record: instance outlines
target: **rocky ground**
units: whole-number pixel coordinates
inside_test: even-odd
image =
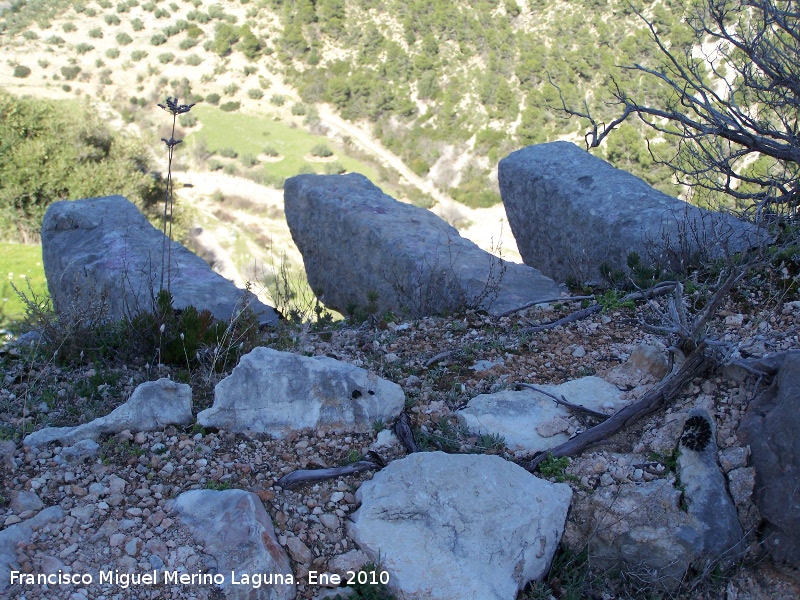
[[[99,454],[84,460],[63,459],[60,446],[26,450],[18,439],[21,428],[76,424],[101,416],[126,400],[139,383],[166,375],[192,383],[195,414],[213,402],[213,384],[226,374],[211,370],[153,366],[154,360],[63,365],[55,364],[50,350],[6,345],[1,355],[0,424],[5,441],[0,442],[0,518],[4,531],[37,515],[44,522],[10,552],[0,544],[1,563],[16,563],[22,573],[95,574],[92,585],[14,586],[4,592],[10,598],[218,598],[213,586],[100,584],[97,572],[142,573],[161,568],[195,574],[208,571],[208,556],[172,512],[174,499],[185,490],[239,488],[257,493],[272,518],[280,544],[287,548],[298,583],[298,598],[320,598],[321,588],[307,584],[307,571],[361,567],[345,523],[357,506],[354,493],[370,472],[288,489],[275,485],[279,477],[297,469],[339,466],[360,459],[373,447],[387,463],[406,454],[400,444],[374,446],[380,430],[392,424],[377,423],[371,434],[318,436],[311,430],[280,441],[193,428],[121,434],[100,440]],[[634,309],[613,308],[581,321],[534,334],[519,333],[522,328],[561,316],[581,307],[575,303],[528,310],[502,319],[472,313],[413,321],[375,319],[363,325],[316,332],[306,327],[284,327],[264,334],[263,344],[307,355],[328,355],[366,368],[403,386],[408,413],[423,449],[453,452],[494,452],[511,460],[520,459],[495,442],[467,434],[459,428],[453,414],[475,395],[510,388],[516,383],[557,383],[606,371],[624,362],[642,341],[664,349],[666,341],[643,330],[640,320],[653,317],[644,305]],[[756,389],[754,380],[737,378],[729,368],[692,383],[671,406],[578,458],[548,478],[569,483],[575,495],[564,541],[578,543],[580,499],[623,482],[671,477],[668,456],[674,448],[686,410],[701,404],[715,416],[721,466],[729,471],[742,456],[736,436],[737,425]],[[712,324],[716,336],[737,346],[739,356],[761,355],[799,346],[800,305],[743,285]],[[772,568],[754,543],[746,560],[732,573],[677,594],[689,598],[800,598],[800,588]],[[612,598],[636,596],[630,584],[562,559],[546,585],[521,593],[519,598],[576,597]],[[738,498],[739,517],[752,534],[759,518],[747,493]],[[570,423],[570,434],[585,427],[576,419]],[[446,350],[452,354],[430,362]]]

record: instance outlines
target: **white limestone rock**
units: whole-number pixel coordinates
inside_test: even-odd
[[[461,425],[478,434],[495,434],[503,437],[507,448],[515,452],[534,453],[552,448],[568,440],[565,424],[570,412],[547,395],[528,389],[518,391],[507,390],[491,394],[482,394],[469,401],[468,406],[456,414]],[[538,387],[558,397],[565,397],[569,402],[597,411],[611,414],[626,404],[621,398],[621,392],[613,385],[600,378],[592,376],[569,381],[559,385],[543,385]]]
[[[259,347],[243,357],[230,376],[221,381],[215,388],[215,400],[212,407],[198,414],[198,423],[205,427],[214,427],[236,432],[266,433],[280,439],[292,431],[310,428],[334,431],[369,432],[377,420],[388,421],[398,416],[404,405],[405,396],[400,386],[353,365],[323,356],[307,357],[263,347]]]
[[[50,427],[31,433],[22,442],[28,446],[38,446],[57,441],[64,445],[70,445],[88,439],[94,440],[104,434],[114,434],[125,430],[136,431],[150,431],[162,429],[168,425],[188,425],[193,422],[191,392],[191,387],[162,377],[159,381],[142,383],[135,389],[129,400],[105,416],[75,427]]]
[[[483,455],[456,455],[435,452],[414,454],[393,462],[360,487],[355,496],[362,506],[352,515],[349,532],[360,548],[390,574],[389,587],[399,600],[462,600],[467,597],[488,600],[512,600],[529,581],[542,578],[547,572],[562,534],[572,494],[569,486],[539,479],[518,466],[497,456]]]
[[[224,491],[208,490],[194,490],[185,492],[176,498],[173,509],[180,519],[191,531],[197,543],[202,544],[205,553],[212,556],[217,565],[211,570],[224,576],[225,581],[221,586],[228,600],[295,600],[296,588],[289,558],[276,539],[273,524],[260,499],[255,494],[242,490],[233,489]],[[259,588],[252,585],[254,576],[262,576],[262,583]],[[250,584],[244,584],[245,577],[249,578]],[[265,583],[271,575],[273,581]]]

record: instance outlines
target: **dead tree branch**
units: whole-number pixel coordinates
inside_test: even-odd
[[[623,408],[601,423],[589,429],[560,445],[539,454],[531,460],[520,464],[527,470],[533,472],[549,453],[554,457],[573,456],[619,432],[629,427],[644,417],[651,414],[671,401],[688,382],[704,373],[713,366],[714,361],[705,354],[706,346],[701,343],[686,359],[682,366],[676,371],[669,375],[650,391],[639,401]]]
[[[529,389],[549,397],[557,404],[561,405],[576,413],[582,413],[598,419],[605,420],[609,418],[609,415],[578,405],[572,403],[568,401],[562,396],[560,398],[553,394],[533,385],[525,383],[517,383],[515,387]]]

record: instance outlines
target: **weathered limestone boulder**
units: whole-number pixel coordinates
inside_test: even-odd
[[[64,516],[64,511],[60,506],[56,505],[42,510],[31,518],[7,527],[0,532],[0,593],[10,588],[10,575],[12,570],[19,571],[21,566],[17,562],[17,549],[19,544],[27,544],[31,540],[34,531],[51,522],[61,520]]]
[[[60,313],[69,312],[75,304],[97,303],[104,295],[110,321],[132,316],[141,311],[151,311],[161,283],[163,233],[153,227],[134,205],[121,195],[80,200],[55,202],[49,206],[44,218],[41,231],[44,268],[55,309]],[[171,242],[171,267],[164,277],[172,294],[174,307],[180,309],[192,304],[198,311],[209,310],[217,320],[231,320],[246,306],[253,310],[262,324],[276,324],[278,316],[274,309],[263,304],[251,293],[238,289],[229,281],[212,271],[207,263],[177,242]]]
[[[656,480],[648,482],[598,488],[586,501],[588,506],[577,511],[587,516],[586,523],[590,565],[596,569],[622,571],[634,581],[639,581],[641,585],[671,591],[678,587],[690,566],[702,553],[703,541],[694,519],[680,509],[681,492],[670,481]]]
[[[430,211],[394,200],[358,173],[339,176],[301,175],[287,179],[284,189],[286,217],[294,240],[302,254],[309,283],[325,304],[343,313],[350,307],[365,307],[372,305],[381,313],[388,310],[411,313],[416,316],[443,313],[468,306],[485,309],[492,314],[498,314],[533,301],[560,297],[562,289],[536,269],[504,261],[482,250],[472,242],[461,237],[457,230]]]
[[[546,395],[530,389],[525,389],[518,391],[506,390],[490,394],[481,394],[470,400],[465,408],[457,412],[458,422],[476,434],[493,434],[503,437],[507,448],[512,451],[531,454],[554,447],[568,440],[568,433],[570,412]],[[612,384],[598,377],[590,376],[556,385],[542,385],[537,387],[558,397],[564,397],[571,403],[611,415],[627,403],[621,399],[622,393]]]
[[[137,386],[129,400],[105,416],[75,427],[48,427],[34,432],[24,438],[23,443],[28,446],[38,446],[57,441],[64,445],[71,445],[86,439],[93,440],[104,434],[114,434],[125,430],[136,431],[149,431],[162,429],[168,425],[188,425],[193,423],[191,393],[190,386],[164,378],[154,382],[146,382]]]
[[[718,449],[712,418],[705,410],[698,409],[691,412],[684,425],[679,444],[677,471],[684,494],[687,513],[697,520],[703,543],[702,564],[695,564],[696,567],[712,566],[718,563],[727,566],[739,558],[744,549],[744,535],[739,522],[736,508],[728,492],[725,478],[717,462]]]
[[[632,252],[638,253],[643,264],[657,263],[673,268],[700,248],[721,254],[728,250],[736,252],[758,244],[765,239],[756,228],[731,216],[700,209],[656,190],[635,176],[616,168],[569,142],[561,141],[527,147],[511,154],[499,162],[499,185],[509,222],[523,260],[559,282],[575,276],[580,281],[600,280],[600,265],[605,263],[613,270],[627,271],[627,257]]]
[[[575,505],[570,521],[570,529],[564,539],[573,550],[581,550],[588,544],[590,565],[601,570],[620,570],[641,586],[673,591],[681,584],[690,568],[700,572],[711,571],[717,564],[726,567],[739,558],[744,549],[743,534],[734,504],[728,494],[724,478],[716,462],[717,447],[714,441],[713,423],[707,413],[695,410],[686,420],[680,437],[676,479],[672,478],[602,487]]]
[[[529,581],[542,578],[547,572],[562,534],[572,492],[566,484],[554,484],[535,477],[520,467],[497,456],[483,455],[452,455],[434,452],[413,454],[391,463],[359,488],[356,497],[361,506],[352,516],[348,531],[358,546],[390,574],[389,587],[399,600],[461,600],[469,598],[512,600]]]
[[[204,553],[211,556],[216,563],[211,572],[223,575],[225,581],[221,586],[226,598],[230,600],[294,600],[296,592],[295,580],[287,552],[278,544],[272,522],[262,503],[254,493],[236,489],[222,491],[208,490],[194,490],[182,493],[174,502],[173,510],[190,530],[197,543],[202,544]]]
[[[751,401],[740,426],[738,434],[742,443],[749,444],[751,451],[751,463],[755,469],[755,502],[765,523],[763,534],[766,548],[775,562],[795,578],[800,580],[800,495],[797,490],[800,479],[800,375],[800,353],[791,353],[786,356],[771,387]]]
[[[267,433],[276,437],[283,437],[291,431],[309,428],[320,430],[362,432],[370,431],[376,420],[388,421],[398,416],[404,405],[405,396],[400,386],[353,365],[324,356],[306,357],[259,346],[242,358],[231,374],[216,386],[213,407],[198,413],[197,422],[204,427],[214,427],[236,432]]]

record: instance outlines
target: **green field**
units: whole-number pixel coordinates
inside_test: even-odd
[[[201,131],[190,133],[186,139],[188,145],[194,145],[198,139],[204,138],[209,151],[216,152],[224,148],[232,148],[241,157],[247,154],[259,156],[267,146],[275,149],[283,158],[278,162],[264,162],[261,167],[267,180],[280,181],[297,174],[310,172],[323,173],[327,163],[307,161],[304,157],[309,155],[313,147],[323,143],[333,150],[335,160],[339,161],[347,171],[361,173],[374,182],[378,182],[378,172],[374,167],[347,156],[324,136],[311,134],[300,128],[292,127],[270,116],[245,114],[236,112],[224,112],[217,108],[206,104],[196,106],[192,111],[202,125]]]
[[[22,320],[25,315],[25,305],[13,288],[15,287],[22,292],[28,294],[28,284],[37,295],[47,293],[47,286],[42,263],[41,246],[12,243],[0,243],[0,327],[7,328]]]

